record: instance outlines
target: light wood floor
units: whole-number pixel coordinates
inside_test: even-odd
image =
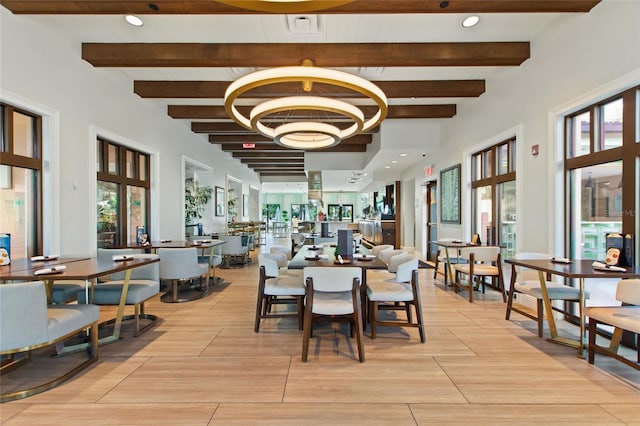
[[[251,252],[255,262],[247,268],[218,270],[225,283],[216,286],[207,298],[182,304],[164,304],[157,297],[148,304],[147,311],[164,318],[158,326],[137,338],[125,333],[124,340],[100,348],[100,361],[70,381],[45,393],[0,405],[0,422],[7,425],[148,425],[279,424],[304,425],[389,424],[394,425],[479,424],[633,424],[640,425],[640,372],[601,356],[594,367],[576,356],[576,350],[547,342],[537,337],[534,322],[514,313],[513,321],[504,321],[505,307],[497,293],[489,290],[470,305],[464,295],[444,290],[441,281],[432,281],[433,270],[419,270],[428,342],[421,344],[416,329],[381,329],[376,340],[365,337],[366,363],[358,363],[355,341],[346,336],[347,326],[329,325],[319,328],[312,340],[308,363],[301,363],[301,333],[292,319],[265,320],[258,335],[253,330],[258,273],[257,252]],[[44,366],[35,360],[23,374],[44,375],[67,358],[47,358]],[[575,327],[564,324],[562,334],[576,333]],[[102,314],[107,318],[114,313],[106,308]]]

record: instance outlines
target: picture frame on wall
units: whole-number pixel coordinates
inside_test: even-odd
[[[225,197],[224,188],[216,186],[215,189],[215,216],[218,217],[224,216],[225,212]]]
[[[444,169],[440,172],[440,181],[439,185],[440,191],[440,223],[461,224],[461,205],[460,201],[461,195],[461,164],[457,164],[448,168]]]
[[[243,216],[248,216],[249,214],[249,197],[247,194],[243,194],[243,199],[242,212]]]

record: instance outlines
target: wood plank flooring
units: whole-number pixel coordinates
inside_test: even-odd
[[[217,270],[225,282],[214,287],[207,298],[182,304],[165,304],[155,297],[146,308],[163,319],[159,325],[136,339],[127,331],[121,341],[100,348],[100,360],[74,379],[50,391],[21,400],[0,405],[0,422],[4,425],[257,425],[352,425],[559,424],[640,425],[640,372],[605,357],[597,357],[595,367],[576,356],[575,350],[538,339],[534,322],[516,314],[505,322],[505,305],[497,292],[489,290],[470,304],[464,295],[444,290],[441,281],[432,279],[433,270],[421,269],[419,275],[428,342],[421,344],[416,329],[380,328],[376,341],[365,336],[366,363],[358,363],[355,340],[348,337],[346,325],[320,325],[312,339],[308,363],[301,363],[302,334],[293,318],[264,320],[258,335],[253,330],[258,273],[257,250],[252,253],[254,262],[246,268]],[[42,355],[21,371],[21,379],[31,380],[69,360]],[[576,334],[577,328],[561,322],[561,334]],[[107,319],[115,313],[107,307],[102,314]],[[17,378],[2,377],[4,387]],[[286,247],[287,240],[274,240]]]

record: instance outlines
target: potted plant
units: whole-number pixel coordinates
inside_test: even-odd
[[[191,224],[193,220],[201,219],[206,205],[212,198],[213,188],[206,186],[201,186],[199,181],[190,178],[185,181],[188,185],[185,189],[185,225]]]

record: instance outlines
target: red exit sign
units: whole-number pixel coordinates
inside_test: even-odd
[[[255,149],[255,143],[243,143],[242,145],[243,149]]]

